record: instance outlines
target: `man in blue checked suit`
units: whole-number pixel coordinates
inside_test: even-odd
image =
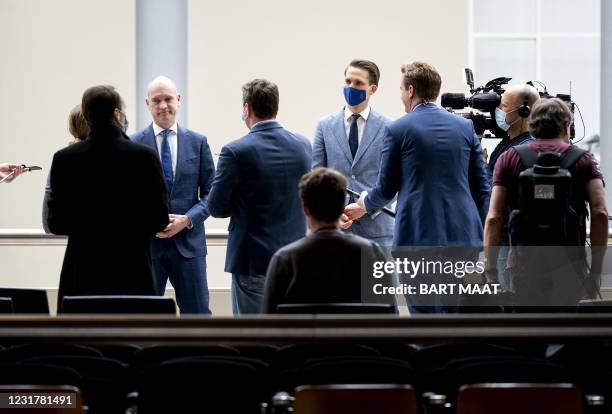
[[[221,151],[213,184],[208,200],[208,207],[213,217],[230,217],[228,243],[224,270],[232,274],[232,307],[235,315],[261,313],[266,271],[271,258],[278,249],[305,236],[306,224],[298,191],[298,184],[302,176],[310,170],[312,159],[310,142],[305,138],[285,130],[275,119],[278,110],[279,98],[278,87],[268,80],[256,79],[243,86],[243,119],[250,131],[247,135],[224,146]]]
[[[342,110],[322,118],[317,125],[313,145],[313,167],[330,167],[340,172],[347,178],[350,188],[358,192],[369,191],[375,184],[378,174],[383,143],[387,131],[386,127],[391,123],[391,119],[375,111],[369,104],[371,96],[377,91],[380,72],[376,64],[366,60],[352,60],[344,72],[344,94],[346,105]],[[342,227],[348,231],[388,247],[392,244],[394,219],[385,214],[373,214],[354,222],[344,222]]]
[[[206,202],[213,180],[215,169],[210,149],[205,136],[176,124],[176,115],[182,99],[174,83],[168,78],[161,76],[154,79],[149,85],[145,101],[153,118],[153,123],[131,137],[132,141],[146,145],[156,150],[160,158],[170,199],[169,225],[152,240],[152,251],[157,295],[164,295],[168,278],[175,289],[177,302],[181,313],[197,313],[210,314],[208,288],[206,274],[206,246],[204,220],[210,215]]]

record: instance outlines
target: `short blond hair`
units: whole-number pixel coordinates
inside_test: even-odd
[[[401,69],[403,76],[403,86],[407,89],[411,84],[415,90],[417,95],[426,102],[434,102],[438,97],[442,83],[441,78],[437,70],[431,65],[425,62],[414,62],[403,65]]]
[[[73,143],[78,142],[84,140],[87,136],[89,132],[89,128],[86,120],[81,110],[81,105],[77,104],[70,112],[68,118],[68,129],[74,140],[70,142]]]

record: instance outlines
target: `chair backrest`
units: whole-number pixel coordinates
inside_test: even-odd
[[[102,353],[96,349],[87,346],[74,344],[50,343],[33,343],[13,346],[0,350],[0,362],[13,362],[35,357],[48,356],[68,355],[77,356],[95,356],[102,357]]]
[[[131,366],[135,371],[139,371],[167,361],[179,358],[194,357],[221,356],[240,356],[239,351],[235,348],[223,345],[182,346],[162,345],[154,345],[152,346],[143,348],[136,352],[133,357]]]
[[[62,385],[48,386],[50,385],[0,385],[0,393],[7,393],[13,395],[13,402],[16,396],[23,397],[29,402],[29,397],[35,398],[44,395],[43,399],[39,398],[41,404],[31,411],[27,409],[21,411],[25,413],[30,412],[34,412],[42,414],[83,414],[83,404],[80,390],[74,386]],[[4,412],[4,409],[10,409],[12,408],[1,406],[0,412]],[[10,399],[6,402],[10,403]]]
[[[326,357],[307,360],[301,368],[299,374],[303,382],[297,385],[306,384],[314,385],[321,384],[342,384],[346,383],[359,384],[407,384],[414,385],[418,379],[418,375],[408,363],[403,361],[385,357],[337,357]]]
[[[407,385],[365,385],[336,385],[302,386],[297,388],[295,396],[294,409],[294,414],[335,414],[339,413],[366,414],[374,413],[381,414],[417,414],[417,401],[416,394],[413,388]]]
[[[281,314],[392,314],[396,313],[396,307],[390,304],[366,303],[312,303],[308,304],[281,304],[277,306],[276,313]]]
[[[98,296],[64,296],[61,307],[61,313],[72,314],[169,314],[176,315],[176,306],[174,301],[171,297],[124,295],[114,296],[108,295],[102,295]]]
[[[9,297],[0,297],[0,314],[12,314],[13,312],[13,308],[12,299]]]
[[[49,314],[49,307],[46,289],[32,289],[10,288],[0,288],[0,297],[8,297],[12,299],[13,303],[13,312],[17,314]]]
[[[422,369],[430,369],[441,368],[449,362],[456,359],[471,357],[513,355],[517,355],[516,351],[510,348],[490,344],[474,343],[449,343],[447,344],[437,344],[417,349],[408,360],[415,368]]]
[[[26,364],[43,364],[67,367],[73,369],[83,377],[92,377],[103,378],[118,382],[127,381],[129,376],[129,369],[127,365],[119,361],[104,357],[90,356],[80,356],[61,355],[57,356],[44,356],[29,358],[21,361]]]
[[[266,395],[262,394],[261,374],[259,367],[244,361],[238,356],[236,361],[226,358],[216,359],[212,358],[185,358],[167,361],[152,367],[144,372],[138,381],[139,385],[139,412],[146,413],[162,413],[195,412],[193,407],[200,407],[200,412],[210,412],[245,413],[258,412],[260,403],[266,399]]]
[[[582,402],[581,395],[578,389],[570,384],[557,383],[543,384],[517,383],[508,383],[490,384],[485,383],[461,386],[457,401],[457,414],[513,414],[517,413],[528,414],[552,413],[559,414],[582,414]]]
[[[612,313],[612,300],[582,300],[578,303],[576,311],[579,313]]]

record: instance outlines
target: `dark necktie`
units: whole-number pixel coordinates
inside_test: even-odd
[[[168,187],[168,191],[169,195],[172,192],[173,182],[172,157],[168,137],[171,131],[168,129],[162,130],[162,136],[163,138],[161,148],[161,158],[164,175]]]
[[[352,156],[354,161],[358,146],[358,128],[357,121],[361,116],[358,114],[353,114],[350,118],[352,121],[350,126],[349,139],[349,144]]]

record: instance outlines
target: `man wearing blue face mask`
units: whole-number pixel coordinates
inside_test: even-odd
[[[393,120],[374,110],[369,103],[371,96],[376,93],[381,72],[375,63],[367,60],[352,60],[344,71],[344,87],[343,92],[346,105],[339,111],[322,118],[317,125],[313,146],[313,167],[330,167],[340,172],[347,178],[349,187],[357,192],[368,191],[374,186],[378,175],[378,168],[380,163],[383,141],[387,133],[387,127]],[[390,216],[382,214],[373,214],[353,223],[344,217],[341,227],[350,232],[388,247],[392,244],[394,220]]]
[[[505,152],[513,147],[527,143],[533,139],[529,132],[528,121],[531,107],[540,99],[539,94],[535,88],[529,85],[516,85],[511,87],[502,95],[500,104],[495,112],[496,122],[499,128],[507,132],[508,136],[499,143],[494,150],[489,159],[490,178],[492,178],[497,160]],[[506,211],[501,237],[500,249],[497,259],[497,268],[499,281],[503,289],[507,291],[512,291],[510,272],[506,269],[509,241],[509,233],[508,222],[510,211]]]

